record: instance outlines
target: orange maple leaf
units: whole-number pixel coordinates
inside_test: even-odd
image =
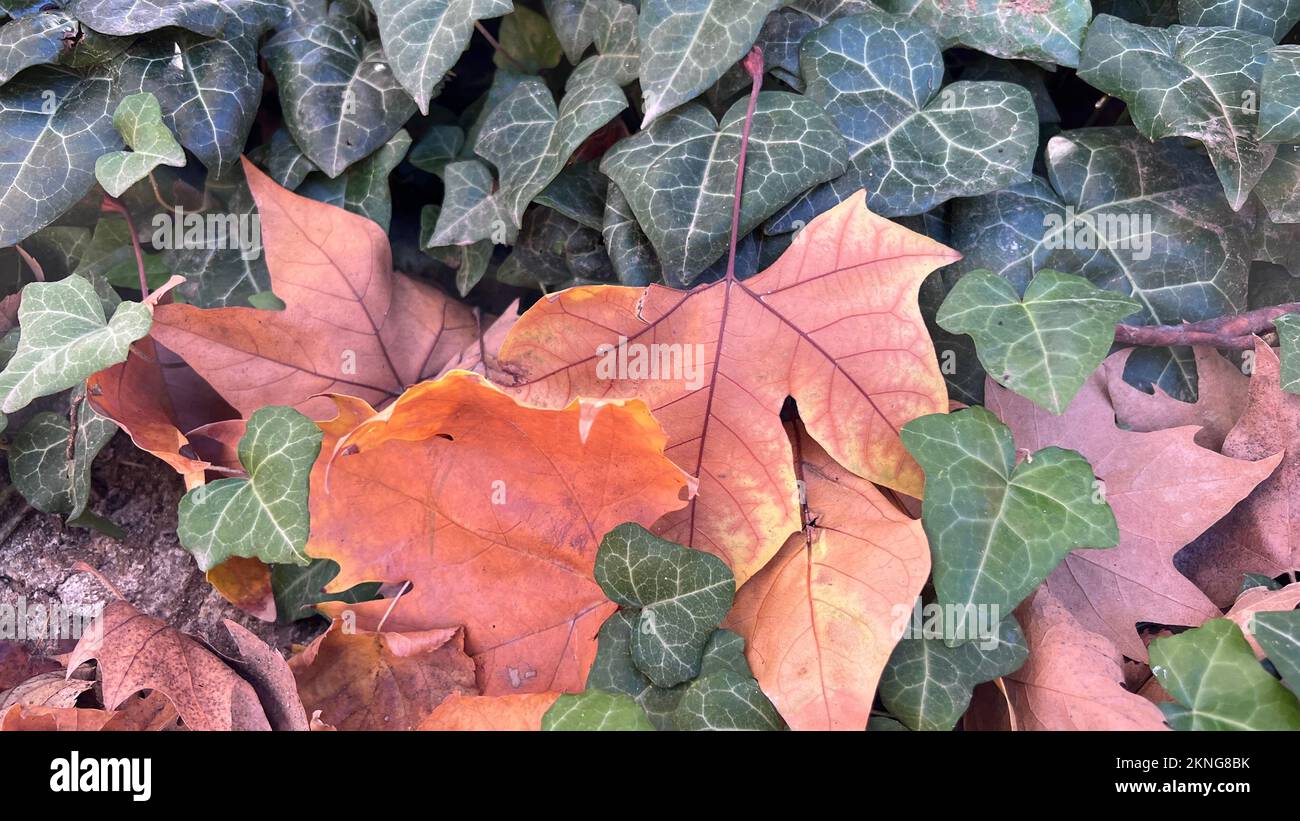
[[[733,609],[724,625],[746,637],[746,655],[760,686],[792,729],[859,730],[866,728],[879,678],[901,634],[894,629],[920,593],[930,572],[930,550],[920,522],[899,511],[873,485],[839,466],[801,430],[794,432],[796,471],[807,490],[806,529],[790,537],[772,561],[739,589]]]
[[[644,399],[668,432],[670,458],[699,481],[699,494],[686,508],[660,521],[656,532],[675,542],[713,552],[729,562],[740,584],[762,567],[800,525],[792,456],[779,414],[787,397],[793,397],[809,433],[839,462],[861,477],[918,497],[923,473],[901,444],[899,429],[912,418],[947,410],[946,389],[916,300],[920,284],[930,272],[959,258],[957,252],[867,211],[861,191],[807,225],[775,264],[745,282],[730,278],[683,292],[663,287],[588,286],[570,289],[534,305],[517,323],[502,347],[498,365],[511,376],[507,389],[523,401],[541,407],[563,407],[578,396]]]
[[[581,689],[594,655],[596,632],[614,608],[593,579],[595,553],[604,534],[618,524],[631,520],[646,525],[682,505],[689,479],[664,455],[665,436],[642,402],[576,402],[560,412],[523,407],[477,375],[457,372],[412,388],[382,413],[375,414],[359,400],[336,396],[340,417],[320,425],[326,434],[320,458],[312,474],[310,555],[335,559],[342,569],[327,589],[344,590],[359,581],[411,582],[412,588],[398,600],[325,607],[326,611],[353,610],[360,625],[374,626],[388,613],[387,630],[410,630],[465,626],[466,650],[477,662],[479,685],[485,694]]]

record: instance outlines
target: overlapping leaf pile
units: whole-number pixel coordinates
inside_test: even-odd
[[[263,620],[310,621],[315,639],[284,654],[230,622],[222,654],[114,595],[90,633],[52,662],[25,645],[0,641],[0,729],[502,729],[601,730],[1300,729],[1300,10],[1243,2],[946,4],[935,0],[312,0],[0,1],[0,418],[8,480],[32,508],[123,538],[103,511],[93,462],[117,432],[179,475],[176,540],[230,603]]]

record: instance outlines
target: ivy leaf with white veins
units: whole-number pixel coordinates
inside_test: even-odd
[[[735,592],[734,576],[722,560],[710,554],[686,548],[656,536],[633,522],[615,528],[604,537],[595,562],[595,577],[605,594],[623,608],[640,608],[632,638],[632,656],[637,667],[657,686],[670,687],[698,676],[705,645],[731,607]]]
[[[1256,186],[1254,193],[1266,209],[1269,219],[1275,223],[1290,223],[1290,226],[1277,225],[1272,227],[1273,232],[1284,232],[1287,227],[1294,228],[1294,223],[1300,222],[1300,145],[1278,145],[1278,153]],[[1300,270],[1297,266],[1291,265],[1290,270]],[[1263,228],[1266,237],[1270,229]]]
[[[262,49],[278,84],[286,126],[306,155],[329,177],[337,177],[344,169],[386,144],[415,112],[415,104],[398,82],[378,42],[367,42],[355,25],[335,16],[324,20],[297,25],[278,32]]]
[[[37,398],[71,388],[96,372],[125,360],[131,343],[147,335],[152,322],[151,306],[129,302],[122,302],[107,322],[99,296],[91,282],[79,276],[73,275],[56,282],[35,282],[24,287],[18,312],[20,335],[17,350],[0,376],[0,412],[13,413]]]
[[[984,269],[967,273],[948,294],[936,317],[939,325],[950,332],[973,337],[981,364],[994,380],[1056,414],[1062,413],[1091,373],[1102,363],[1113,341],[1116,323],[1143,307],[1135,300],[1112,291],[1099,289],[1083,277],[1046,270],[1039,271],[1021,299],[1009,281]]]
[[[1233,28],[1266,36],[1276,42],[1280,41],[1300,19],[1300,0],[1178,0],[1178,18],[1184,25],[1192,26],[1213,27],[1217,26]]]
[[[689,101],[713,85],[731,65],[745,57],[755,40],[767,14],[782,4],[777,0],[646,0],[642,3],[639,25],[639,37],[641,45],[640,77],[644,103],[643,129],[668,111]]]
[[[84,79],[75,74],[54,68],[35,68],[23,72],[22,76],[0,87],[0,132],[6,136],[0,143],[0,247],[11,246],[43,228],[80,200],[95,183],[94,164],[99,155],[122,148],[121,138],[111,122],[111,80],[106,76],[95,75]]]
[[[1158,681],[1175,701],[1159,705],[1168,724],[1176,730],[1300,730],[1300,704],[1296,697],[1262,667],[1238,625],[1229,619],[1213,619],[1201,626],[1175,636],[1158,638],[1150,645],[1151,668]]]
[[[973,636],[972,606],[996,607],[998,613],[1008,613],[1036,588],[1072,549],[1088,547],[1103,548],[1116,546],[1120,536],[1113,512],[1098,494],[1091,465],[1075,451],[1052,447],[1036,451],[1018,465],[1011,431],[984,408],[976,407],[949,414],[933,414],[910,421],[902,430],[903,443],[924,469],[926,477],[922,516],[933,557],[933,577],[938,603],[962,607],[954,628],[957,637]]]
[[[581,693],[561,695],[542,717],[541,728],[545,731],[651,731],[655,729],[638,703],[628,695],[589,689]]]
[[[1031,94],[1023,86],[1002,82],[957,82],[941,89],[944,66],[939,44],[928,30],[914,20],[877,10],[836,20],[812,33],[802,42],[800,63],[807,96],[823,107],[848,144],[848,166],[845,174],[799,198],[768,224],[769,233],[788,233],[863,187],[868,191],[868,208],[886,217],[920,214],[949,199],[988,193],[1028,179],[1038,143],[1037,115]]]
[[[936,32],[944,48],[961,45],[1001,58],[1041,61],[1066,66],[1077,66],[1085,29],[1093,16],[1089,0],[1046,0],[1036,3],[1011,3],[1000,0],[973,0],[961,3],[951,3],[944,0],[882,0],[881,6],[891,12],[911,17]]]
[[[1274,321],[1280,343],[1280,355],[1281,363],[1280,384],[1283,390],[1295,394],[1300,394],[1300,314],[1291,313],[1277,317]]]
[[[467,47],[476,21],[505,15],[514,9],[512,0],[375,0],[372,4],[377,21],[383,49],[401,86],[407,90],[422,114],[427,114],[430,99],[441,81]]]
[[[659,257],[665,281],[674,287],[688,287],[706,267],[723,255],[728,247],[740,142],[748,100],[743,99],[734,104],[719,123],[702,104],[689,104],[661,118],[647,129],[620,141],[605,154],[600,169],[618,185]],[[758,97],[749,138],[738,234],[746,235],[803,189],[838,176],[845,168],[845,147],[836,127],[815,103],[801,96],[783,92],[761,92]]]
[[[185,152],[163,122],[161,108],[157,99],[152,93],[146,92],[125,97],[119,104],[113,118],[115,126],[123,136],[131,151],[113,152],[99,156],[95,166],[96,178],[110,196],[119,197],[131,186],[145,177],[157,166],[163,164],[174,167],[182,167],[186,164]]]
[[[32,507],[46,513],[64,514],[70,524],[76,524],[86,511],[90,493],[90,468],[96,456],[118,429],[112,421],[96,412],[78,388],[73,400],[77,405],[77,421],[75,433],[70,427],[67,413],[41,412],[32,417],[15,436],[8,453],[10,477],[15,486]],[[72,439],[72,458],[68,459],[69,439]]]
[[[255,37],[288,17],[289,10],[280,0],[64,0],[63,7],[79,20],[98,32],[114,35],[133,35],[173,26],[189,30],[210,37],[222,37],[247,32]]]
[[[1300,143],[1300,46],[1278,46],[1269,50],[1261,76],[1258,131],[1260,141],[1267,143]]]
[[[955,201],[950,208],[951,245],[965,257],[947,270],[953,275],[985,267],[1023,291],[1037,271],[1048,269],[1078,273],[1102,288],[1132,296],[1142,304],[1141,324],[1179,324],[1244,311],[1250,262],[1255,253],[1255,223],[1249,209],[1231,211],[1208,159],[1170,138],[1153,144],[1130,127],[1069,130],[1048,141],[1045,156],[1050,183],[1040,178],[991,195]],[[1176,396],[1192,396],[1196,370],[1189,351],[1172,356],[1166,349],[1144,349],[1131,356],[1129,373],[1138,373]]]
[[[401,130],[377,151],[351,167],[341,175],[332,179],[319,172],[310,174],[296,191],[301,195],[357,213],[373,221],[387,232],[391,223],[392,207],[389,176],[405,157],[411,144],[411,138],[405,130]]]
[[[1258,612],[1253,615],[1249,628],[1270,661],[1294,693],[1300,694],[1300,610]]]
[[[544,80],[530,77],[519,83],[489,114],[473,146],[476,153],[498,169],[498,187],[463,211],[445,205],[432,241],[434,245],[463,245],[494,237],[502,224],[519,229],[526,206],[551,183],[584,140],[626,108],[626,99],[618,84],[607,78],[590,77],[571,79],[558,109]]]
[[[258,67],[256,40],[248,36],[224,39],[206,39],[182,31],[149,36],[133,44],[119,64],[115,87],[122,92],[151,92],[158,98],[164,113],[164,120],[185,147],[195,154],[213,175],[223,177],[237,165],[262,97],[263,76]]]
[[[310,472],[321,447],[323,433],[309,418],[290,408],[274,406],[255,411],[238,446],[239,463],[249,472],[249,478],[226,478],[191,490],[180,502],[177,533],[182,546],[195,555],[200,568],[206,571],[233,556],[257,558],[265,562],[305,565],[310,561],[304,551],[309,531],[308,493]]]
[[[675,727],[682,731],[729,730],[773,731],[786,729],[786,725],[775,708],[763,693],[754,677],[729,670],[724,670],[699,677],[689,684],[672,716]]]
[[[907,635],[897,644],[881,678],[878,693],[885,708],[911,730],[949,731],[968,709],[974,686],[1017,671],[1028,657],[1029,651],[1025,638],[1014,616],[1008,614],[987,639],[975,638],[951,647],[938,636]]]
[[[34,65],[58,63],[65,63],[71,55],[79,29],[78,21],[61,11],[52,11],[19,19],[0,26],[0,85],[6,83],[24,69]]]
[[[1240,210],[1277,150],[1256,140],[1259,86],[1268,49],[1274,44],[1266,37],[1242,31],[1174,26],[1164,29],[1136,25],[1108,15],[1099,15],[1087,29],[1078,75],[1096,88],[1128,103],[1128,111],[1139,130],[1151,140],[1174,136],[1195,138],[1204,144],[1233,210]]]

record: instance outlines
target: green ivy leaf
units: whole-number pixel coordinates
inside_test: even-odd
[[[974,686],[1017,671],[1028,658],[1029,649],[1024,636],[1014,616],[1008,615],[999,623],[996,636],[989,641],[974,639],[950,647],[942,638],[907,635],[897,644],[881,677],[878,693],[885,707],[910,730],[950,731],[967,710]]]
[[[309,530],[308,489],[310,472],[320,449],[323,434],[314,422],[289,407],[270,407],[257,410],[248,421],[247,429],[238,446],[239,463],[249,472],[249,478],[225,478],[191,490],[180,502],[177,533],[182,546],[195,555],[201,569],[206,571],[233,556],[255,557],[269,563],[307,564],[309,560],[304,552]]]
[[[557,67],[563,55],[563,50],[547,17],[521,5],[502,18],[498,34],[502,50],[494,53],[493,60],[498,67],[510,67],[532,74]]]
[[[674,727],[682,731],[723,730],[749,730],[753,731],[784,730],[786,726],[776,709],[761,691],[756,681],[750,676],[727,670],[700,676],[689,684],[673,714]]]
[[[14,485],[32,507],[46,513],[64,514],[72,525],[86,512],[90,494],[90,470],[95,457],[112,438],[118,428],[111,420],[97,413],[79,390],[74,400],[77,406],[77,425],[74,433],[67,414],[44,412],[36,414],[18,431],[9,449],[9,471]],[[67,458],[70,439],[72,443],[72,459]]]
[[[606,195],[610,182],[599,170],[596,162],[580,162],[565,167],[560,173],[533,201],[554,210],[568,218],[598,232],[603,228]]]
[[[1246,287],[1256,228],[1249,214],[1231,211],[1208,160],[1171,139],[1152,143],[1131,128],[1088,128],[1064,132],[1048,141],[1045,156],[1050,183],[1040,178],[990,195],[954,201],[949,216],[952,231],[949,244],[965,257],[946,271],[952,276],[982,267],[993,271],[1022,291],[1038,270],[1075,271],[1102,288],[1135,297],[1143,306],[1140,324],[1174,324],[1239,312],[1246,308]],[[1141,363],[1146,383],[1156,382],[1174,395],[1191,397],[1196,370],[1189,350],[1172,357],[1166,350],[1153,349],[1136,352],[1130,359],[1130,373]]]
[[[961,45],[1003,58],[1039,61],[1077,67],[1084,33],[1092,16],[1092,8],[1087,0],[1048,0],[1041,4],[1018,6],[994,0],[976,0],[960,3],[949,3],[942,0],[883,0],[881,6],[891,12],[911,17],[934,31],[945,48]]]
[[[66,64],[70,59],[76,37],[81,28],[75,19],[60,11],[52,11],[21,18],[0,27],[0,85],[6,83],[24,69],[35,65],[48,64]]]
[[[111,81],[107,76],[93,75],[87,78],[59,69],[40,67],[24,71],[22,76],[0,87],[0,132],[6,137],[0,144],[0,247],[16,244],[53,221],[80,200],[95,185],[94,163],[101,154],[122,148],[122,141],[111,120]]]
[[[688,104],[658,119],[652,126],[619,142],[605,154],[600,169],[616,182],[661,261],[664,280],[675,288],[691,286],[700,273],[727,251],[731,230],[731,204],[734,193],[740,139],[748,101],[740,99],[719,122],[700,104]],[[803,190],[839,175],[845,169],[845,145],[831,120],[811,101],[797,95],[781,92],[762,92],[758,97],[748,145],[739,231],[746,235]]]
[[[643,129],[669,111],[689,101],[713,85],[731,65],[745,57],[757,37],[766,15],[781,4],[775,0],[643,0],[638,30],[641,46],[640,78],[644,104]]]
[[[1295,695],[1263,669],[1238,626],[1229,619],[1213,619],[1199,627],[1175,636],[1158,638],[1150,644],[1151,667],[1158,681],[1177,703],[1159,705],[1168,723],[1175,730],[1300,730],[1300,706]]]
[[[1274,322],[1279,337],[1281,352],[1281,386],[1283,390],[1295,394],[1300,394],[1300,314],[1293,313],[1277,317]]]
[[[287,189],[296,190],[309,175],[318,169],[306,156],[285,128],[278,128],[272,135],[270,140],[252,151],[249,155],[276,183]]]
[[[496,271],[495,278],[502,283],[548,291],[607,280],[611,265],[599,233],[549,208],[533,208],[526,213],[523,226],[510,254]],[[458,246],[472,248],[476,246]]]
[[[357,213],[371,220],[387,231],[391,223],[392,207],[389,176],[406,155],[411,143],[410,137],[405,130],[401,130],[378,150],[332,180],[320,171],[308,175],[297,191],[301,195]]]
[[[465,132],[461,127],[454,125],[435,125],[430,128],[411,150],[409,160],[413,166],[442,178],[445,165],[461,157],[465,144]]]
[[[1300,3],[1295,0],[1178,0],[1178,17],[1185,25],[1209,27],[1219,26],[1234,28],[1266,36],[1276,42],[1281,40],[1300,18]]]
[[[669,687],[698,676],[706,642],[730,609],[735,591],[735,578],[726,564],[715,556],[659,538],[635,523],[624,523],[604,536],[595,561],[595,579],[607,596],[624,608],[639,608],[632,640],[632,656],[636,665],[656,686]]]
[[[75,386],[96,372],[125,360],[130,344],[148,334],[152,319],[151,309],[139,303],[123,302],[113,314],[111,320],[106,321],[104,308],[94,286],[81,276],[74,275],[56,282],[28,284],[23,290],[18,315],[21,332],[16,352],[0,376],[0,412],[14,413],[38,397],[53,394]]]
[[[591,15],[594,19],[593,40],[597,53],[579,63],[568,82],[592,82],[602,79],[607,79],[621,86],[629,84],[637,79],[640,63],[640,46],[637,9],[621,0],[593,0],[586,4],[591,10],[583,16]]]
[[[1054,447],[1038,450],[1018,465],[1011,431],[986,409],[977,407],[950,414],[933,414],[910,421],[901,431],[903,443],[924,469],[926,475],[923,523],[933,556],[933,577],[938,603],[961,607],[955,622],[956,638],[966,635],[974,606],[996,607],[999,613],[1008,613],[1040,584],[1070,551],[1083,547],[1114,547],[1120,537],[1111,507],[1099,498],[1091,465],[1076,452]]]
[[[1102,14],[1088,28],[1078,75],[1097,88],[1128,103],[1128,111],[1139,130],[1152,140],[1179,135],[1200,140],[1207,150],[1233,211],[1240,209],[1273,157],[1276,150],[1256,140],[1259,89],[1266,53],[1273,43],[1263,36],[1225,29],[1200,29],[1177,26],[1161,29],[1136,25]]]
[[[1269,50],[1261,75],[1258,131],[1260,141],[1266,143],[1300,143],[1300,46],[1279,46]]]
[[[372,4],[378,23],[381,42],[398,80],[414,100],[421,113],[428,113],[429,101],[446,74],[469,44],[475,21],[505,15],[514,9],[511,0],[375,0]]]
[[[1258,612],[1253,615],[1250,624],[1250,630],[1269,659],[1293,693],[1300,694],[1300,610]]]
[[[225,176],[236,167],[254,121],[262,97],[263,77],[258,67],[256,40],[248,36],[226,39],[209,39],[182,32],[146,36],[131,46],[118,66],[116,86],[119,93],[150,92],[158,98],[163,111],[164,121],[183,145],[197,156],[212,175]]]
[[[320,603],[335,601],[354,604],[379,598],[380,582],[361,583],[339,593],[326,593],[323,588],[339,573],[340,565],[331,559],[312,559],[308,565],[274,564],[271,568],[271,581],[278,621],[284,624],[311,617],[316,613],[311,608]]]
[[[463,245],[497,236],[504,227],[521,228],[524,210],[559,174],[567,160],[586,138],[626,108],[626,98],[617,84],[608,79],[570,80],[558,110],[547,85],[538,78],[527,78],[518,83],[490,112],[474,144],[474,151],[498,169],[499,184],[467,208],[452,208],[446,199],[433,240],[435,245]],[[454,194],[448,178],[447,198],[462,202],[471,199],[464,194]]]
[[[331,179],[388,142],[415,112],[415,105],[398,82],[379,42],[367,42],[360,31],[345,19],[333,17],[280,30],[262,49],[278,84],[285,122],[297,145]]]
[[[186,162],[184,151],[163,122],[160,104],[153,94],[147,92],[125,97],[118,106],[114,115],[114,124],[132,150],[104,154],[96,160],[95,171],[97,180],[110,196],[119,197],[131,186],[145,177],[160,164],[181,168]]]
[[[973,336],[981,364],[994,380],[1056,414],[1063,413],[1079,389],[1105,357],[1113,341],[1117,322],[1143,307],[1134,299],[1094,287],[1086,278],[1049,270],[1039,271],[1021,299],[1010,282],[984,269],[967,273],[949,293],[937,315],[937,323],[949,332]]]
[[[1279,145],[1277,149],[1277,154],[1254,189],[1254,193],[1265,206],[1270,220],[1279,223],[1300,223],[1300,145]]]
[[[844,175],[807,193],[776,217],[767,227],[768,233],[791,232],[860,189],[867,189],[869,209],[886,217],[920,214],[951,198],[984,194],[1028,179],[1038,141],[1036,112],[1031,94],[1021,85],[1001,82],[960,82],[941,88],[945,68],[938,42],[919,22],[878,10],[837,20],[813,32],[802,43],[801,68],[807,96],[822,106],[848,144],[848,166]]]
[[[487,270],[493,255],[493,243],[489,240],[484,240],[465,246],[449,246],[433,247],[429,246],[440,212],[439,205],[425,205],[421,212],[421,234],[420,245],[428,255],[455,270],[457,292],[464,298],[482,278]]]
[[[607,188],[602,228],[602,235],[612,267],[621,284],[632,286],[645,286],[658,278],[661,266],[653,247],[637,222],[631,206],[616,183],[610,182]]]
[[[649,731],[655,729],[637,702],[628,695],[589,689],[581,693],[561,695],[542,717],[542,731]]]

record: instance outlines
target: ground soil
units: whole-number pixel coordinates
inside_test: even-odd
[[[17,493],[6,493],[0,508],[0,605],[15,605],[24,596],[28,605],[58,603],[66,607],[91,607],[112,597],[92,575],[72,569],[79,560],[101,571],[134,606],[218,647],[230,646],[221,620],[230,618],[251,630],[269,644],[286,652],[293,643],[304,643],[325,629],[322,618],[286,625],[264,622],[237,609],[212,588],[190,554],[180,547],[176,534],[177,506],[184,490],[180,478],[162,462],[134,448],[128,438],[120,433],[98,456],[94,467],[91,510],[113,521],[127,533],[122,541],[96,532],[65,526],[59,517],[31,510]],[[36,648],[47,652],[62,649],[47,645]]]

